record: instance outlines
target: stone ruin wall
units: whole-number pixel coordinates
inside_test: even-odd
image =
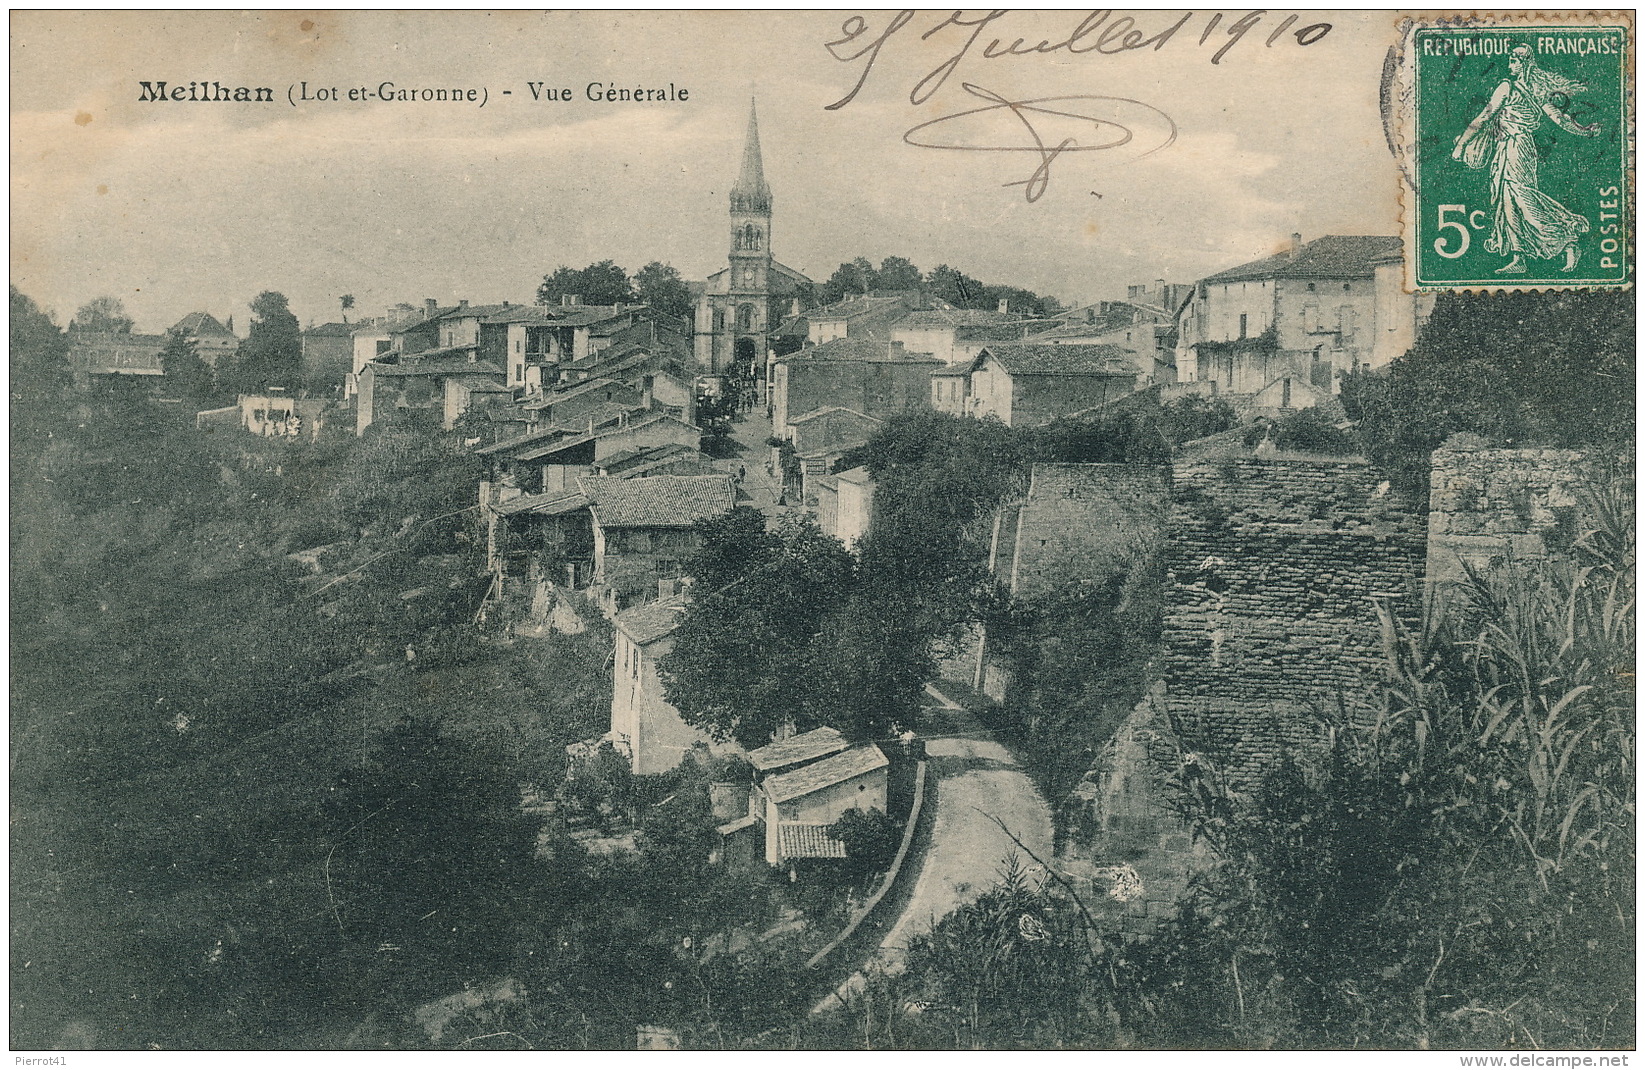
[[[1311,711],[1377,678],[1382,654],[1379,605],[1403,620],[1417,619],[1426,547],[1426,519],[1400,500],[1376,471],[1364,462],[1236,459],[1179,466],[1168,532],[1162,670],[1170,713],[1192,738],[1183,742],[1204,751],[1238,781],[1257,777],[1287,752],[1317,737]]]

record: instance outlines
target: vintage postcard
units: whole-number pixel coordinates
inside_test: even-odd
[[[10,17],[10,1041],[17,1066],[73,1066],[81,1051],[370,1051],[1087,1049],[1148,1063],[1171,1051],[1413,1050],[1439,1062],[1625,1066],[1635,1036],[1635,26],[1632,12],[1102,11],[13,11]]]

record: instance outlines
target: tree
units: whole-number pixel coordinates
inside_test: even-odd
[[[168,334],[165,346],[160,353],[166,388],[171,394],[195,403],[201,403],[213,397],[217,391],[212,368],[198,355],[195,341],[179,333],[173,332]]]
[[[636,273],[633,280],[633,286],[639,300],[659,312],[679,318],[689,323],[693,312],[693,302],[689,288],[675,268],[654,260]]]
[[[1626,292],[1601,290],[1441,294],[1414,347],[1380,372],[1344,377],[1342,399],[1368,457],[1407,491],[1425,498],[1429,454],[1452,434],[1470,431],[1498,445],[1575,447],[1630,440],[1634,430],[1634,360],[1635,306]]]
[[[561,265],[550,275],[546,275],[537,292],[536,303],[545,306],[558,305],[563,297],[577,296],[584,304],[595,305],[632,304],[636,299],[627,272],[608,258],[580,270]]]
[[[871,262],[861,256],[848,263],[842,263],[823,285],[819,297],[824,305],[835,303],[848,297],[865,295],[876,287],[876,272]]]
[[[64,334],[32,300],[12,286],[10,290],[9,323],[11,413],[14,433],[20,431],[22,422],[37,427],[49,416],[59,414],[64,394],[70,383],[67,341]],[[14,446],[19,443],[14,434]]]
[[[673,649],[659,664],[665,678],[665,693],[686,721],[722,738],[733,737],[746,746],[762,746],[776,730],[790,723],[803,730],[815,726],[809,699],[815,689],[819,638],[832,611],[849,596],[855,566],[852,558],[839,542],[821,533],[809,518],[790,519],[780,531],[768,533],[759,512],[742,506],[731,513],[699,522],[702,547],[688,566],[695,580],[695,598],[676,632]]]
[[[876,276],[875,289],[898,291],[916,291],[923,288],[922,272],[910,261],[900,256],[891,256],[883,259]]]
[[[958,308],[974,308],[983,307],[986,300],[983,283],[946,264],[941,264],[932,270],[927,278],[927,285],[932,295]]]
[[[324,872],[329,907],[338,930],[363,954],[379,986],[417,998],[434,994],[503,965],[513,952],[513,927],[521,920],[532,874],[536,830],[531,819],[518,813],[518,788],[495,758],[423,721],[407,721],[385,735],[370,764],[344,773],[327,808],[330,846]]]
[[[76,312],[72,325],[76,329],[127,334],[132,331],[134,323],[119,299],[111,296],[102,296],[93,299],[80,307]]]
[[[253,316],[249,336],[240,346],[226,368],[219,371],[219,377],[225,389],[238,393],[261,393],[272,387],[295,389],[298,383],[301,352],[301,334],[298,319],[289,309],[287,298],[278,292],[264,291],[251,302]]]
[[[339,298],[342,314],[343,323],[347,324],[347,313],[355,307],[356,300],[353,294],[345,294]]]

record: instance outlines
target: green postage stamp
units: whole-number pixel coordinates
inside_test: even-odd
[[[1402,93],[1405,160],[1409,181],[1404,208],[1411,289],[1596,287],[1628,285],[1632,280],[1632,19],[1601,17],[1585,22],[1469,18],[1411,27],[1406,35]]]

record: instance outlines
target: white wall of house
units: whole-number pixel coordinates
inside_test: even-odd
[[[888,766],[882,767],[779,804],[766,795],[764,799],[768,864],[781,863],[779,823],[790,822],[832,825],[849,809],[877,809],[884,813],[887,809]]]
[[[695,744],[710,742],[705,734],[686,724],[672,705],[666,701],[657,671],[657,661],[671,650],[672,638],[666,636],[643,646],[634,642],[620,627],[616,632],[613,672],[613,691],[610,737],[615,745],[628,754],[634,773],[648,775],[666,772],[676,767]]]
[[[895,327],[891,332],[891,340],[902,343],[907,352],[929,354],[951,366],[956,363],[954,331],[953,326],[931,326],[927,327]]]
[[[808,318],[808,340],[811,345],[816,346],[848,335],[848,321],[844,319],[824,319]]]
[[[1011,377],[991,354],[971,375],[971,414],[979,418],[993,415],[1009,426],[1012,418],[1014,384]]]

